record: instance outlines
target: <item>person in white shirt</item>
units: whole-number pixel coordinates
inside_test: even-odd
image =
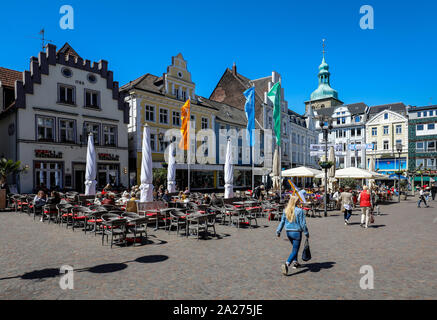
[[[420,188],[419,194],[418,207],[419,209],[422,202],[423,202],[428,209],[429,206],[426,201],[425,197],[425,193],[423,189],[424,188]]]

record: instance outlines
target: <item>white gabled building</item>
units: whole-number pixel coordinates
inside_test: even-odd
[[[79,56],[67,42],[58,52],[54,45],[48,44],[45,52],[40,52],[38,56],[30,58],[30,70],[21,72],[0,68],[0,92],[2,96],[0,108],[0,133],[3,139],[0,145],[0,156],[20,161],[28,168],[27,172],[11,179],[10,184],[17,184],[18,192],[27,193],[35,191],[42,184],[49,189],[58,188],[68,190],[84,191],[87,138],[89,132],[94,133],[98,166],[97,180],[99,188],[109,183],[115,186],[128,186],[128,142],[126,125],[129,119],[128,106],[119,92],[118,82],[113,81],[113,72],[108,70],[108,62],[104,60],[92,63]]]

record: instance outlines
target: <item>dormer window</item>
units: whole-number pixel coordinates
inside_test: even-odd
[[[388,113],[385,113],[384,116],[384,120],[388,120],[389,116]]]

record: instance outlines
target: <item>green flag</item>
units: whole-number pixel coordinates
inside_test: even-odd
[[[268,93],[267,95],[269,99],[273,104],[274,107],[273,112],[274,131],[276,136],[276,142],[279,147],[281,143],[281,87],[279,82],[277,82],[271,89]]]

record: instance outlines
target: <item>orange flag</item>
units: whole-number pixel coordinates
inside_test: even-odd
[[[181,110],[181,118],[182,122],[181,129],[182,138],[179,144],[179,148],[183,150],[188,150],[189,144],[188,139],[189,135],[189,131],[190,111],[190,99],[188,99],[182,107]]]

